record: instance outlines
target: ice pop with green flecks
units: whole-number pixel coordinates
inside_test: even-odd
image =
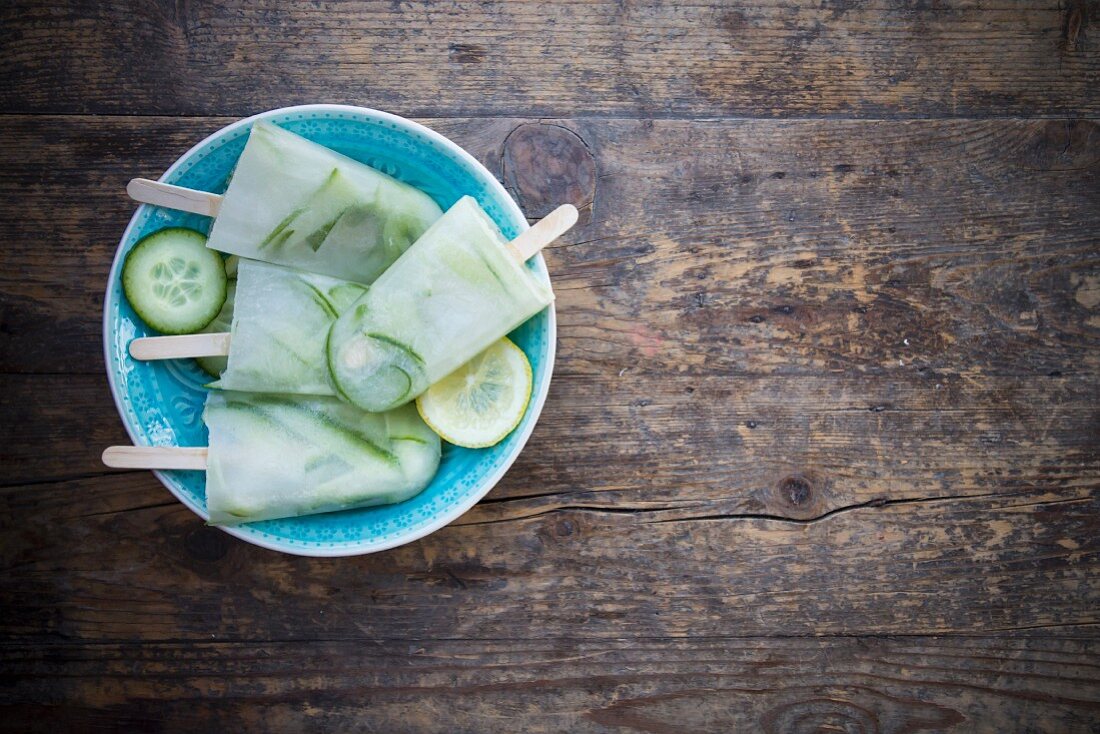
[[[325,343],[329,329],[339,314],[365,293],[366,287],[352,282],[255,261],[241,259],[238,271],[236,304],[231,328],[227,369],[211,387],[230,390],[320,395],[332,395],[325,357]]]
[[[206,245],[215,250],[367,284],[371,283],[441,215],[441,210],[428,195],[373,168],[270,123],[256,122],[223,196],[135,178],[128,187],[132,199],[216,217]]]
[[[430,482],[439,465],[441,441],[421,419],[412,405],[385,413],[366,413],[335,399],[210,392],[203,417],[210,431],[206,492],[211,524],[231,524],[399,502],[421,492]]]
[[[178,468],[206,470],[206,502],[211,524],[227,525],[401,502],[426,489],[437,471],[441,453],[440,438],[422,421],[413,405],[380,414],[367,413],[332,397],[310,397],[212,391],[207,398],[203,419],[209,430],[208,448],[124,446],[107,448],[102,457],[106,465],[121,468]]]
[[[337,395],[366,410],[381,411],[403,405],[550,304],[553,299],[552,289],[523,262],[576,223],[577,209],[565,204],[510,243],[472,197],[461,198],[351,306],[336,320],[330,332],[327,351],[330,376]]]
[[[241,258],[237,270],[235,305],[229,332],[135,339],[130,345],[130,352],[137,359],[146,360],[208,355],[212,352],[228,355],[227,367],[212,387],[229,390],[312,395],[333,395],[326,362],[325,347],[328,331],[338,315],[366,292],[366,286],[344,280]]]

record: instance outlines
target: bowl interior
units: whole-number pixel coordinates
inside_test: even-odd
[[[326,105],[314,105],[271,111],[228,126],[203,141],[174,164],[161,180],[195,189],[223,192],[253,122],[263,118],[383,171],[428,193],[444,210],[466,193],[475,197],[508,237],[513,237],[527,225],[518,207],[492,175],[454,144],[423,127],[394,116],[361,108]],[[305,555],[349,555],[379,550],[408,542],[450,522],[480,499],[497,482],[521,450],[541,410],[548,387],[554,356],[554,315],[552,306],[509,335],[530,359],[534,376],[533,398],[521,425],[501,443],[489,449],[471,450],[444,444],[441,466],[431,485],[416,497],[396,505],[253,523],[226,529],[233,534],[268,548]],[[122,296],[119,274],[125,254],[141,237],[168,226],[184,226],[208,232],[211,219],[144,205],[136,211],[122,239],[109,278],[105,303],[104,334],[108,374],[121,417],[135,444],[206,446],[207,432],[201,418],[206,389],[202,385],[211,379],[191,360],[137,362],[126,352],[131,339],[152,334]],[[163,471],[156,475],[182,502],[206,519],[204,472]],[[541,256],[528,264],[543,280],[549,281]]]

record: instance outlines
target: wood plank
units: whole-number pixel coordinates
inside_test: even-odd
[[[0,466],[3,470],[0,483],[6,485],[108,473],[99,458],[106,446],[130,443],[110,394],[106,376],[22,375],[0,375]]]
[[[355,558],[310,559],[269,552],[210,528],[176,502],[147,474],[0,489],[0,560],[4,647],[50,641],[99,642],[484,639],[589,640],[746,636],[988,634],[1004,631],[1069,634],[1092,639],[1100,619],[1100,496],[1096,480],[1055,489],[1021,489],[1001,495],[897,502],[846,509],[815,520],[780,520],[763,513],[671,517],[644,507],[594,508],[565,498],[554,510],[520,519],[500,519],[478,508],[458,523],[393,551]]]
[[[13,646],[2,651],[0,673],[8,682],[0,691],[6,726],[23,731],[115,729],[181,731],[236,729],[265,732],[346,731],[485,732],[521,726],[524,732],[592,732],[810,731],[919,732],[1092,731],[1100,711],[1099,659],[1096,641],[913,637],[909,638],[628,640],[590,642],[513,639],[494,641],[293,641],[247,645],[217,642],[191,643]]]
[[[1100,53],[1087,41],[1096,6],[1079,0],[978,4],[957,0],[929,3],[886,0],[865,3],[767,0],[755,4],[618,2],[452,2],[286,3],[230,1],[167,4],[77,0],[48,4],[18,0],[0,10],[0,106],[15,112],[200,115],[213,113],[243,115],[292,103],[341,100],[418,116],[513,115],[742,116],[941,117],[997,115],[1069,116],[1100,113]]]
[[[550,253],[561,314],[563,369],[588,373],[628,370],[710,374],[815,374],[825,371],[899,376],[912,371],[995,374],[1090,373],[1097,367],[1100,314],[1092,292],[1100,272],[1100,127],[1092,122],[1069,128],[1039,122],[987,123],[636,123],[578,124],[579,133],[599,155],[600,177],[593,217],[602,224]],[[1057,135],[1065,143],[1066,161],[1043,142]],[[690,163],[682,161],[681,150],[695,151]]]
[[[1100,367],[1100,130],[1096,122],[974,121],[909,122],[560,120],[545,124],[503,119],[425,121],[460,142],[515,188],[525,210],[536,215],[566,198],[583,207],[585,222],[547,253],[558,296],[560,327],[559,372],[612,380],[619,372],[728,375],[833,373],[890,375],[1091,375]],[[0,219],[7,267],[0,273],[0,372],[101,372],[100,295],[115,245],[132,208],[121,188],[135,174],[156,175],[191,144],[227,121],[222,119],[11,117],[0,120],[0,197],[23,202],[19,215]],[[572,162],[544,184],[515,170],[559,157]],[[67,206],[68,186],[86,191],[87,207]],[[29,165],[24,150],[37,150],[48,165]]]
[[[1100,479],[1100,446],[1096,404],[1100,378],[987,378],[802,376],[793,378],[660,377],[627,375],[608,381],[564,374],[554,380],[544,412],[527,448],[492,496],[510,501],[493,510],[508,518],[553,510],[564,498],[597,508],[636,507],[670,513],[709,514],[752,512],[805,519],[851,505],[912,498],[968,496],[1031,488],[1058,489]],[[22,376],[0,376],[0,462],[4,467],[4,484],[36,482],[109,472],[100,462],[100,452],[108,445],[128,443],[103,378],[96,376]]]

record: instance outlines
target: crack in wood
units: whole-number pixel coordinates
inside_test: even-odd
[[[803,525],[817,523],[845,513],[866,509],[879,509],[887,507],[914,504],[977,500],[985,498],[1009,498],[1020,493],[1000,493],[993,492],[969,495],[951,495],[935,497],[917,497],[892,499],[878,498],[832,509],[811,518],[797,518],[771,513],[718,513],[702,515],[649,520],[644,523],[648,525],[673,523],[751,520],[761,520]],[[684,508],[669,506],[655,508],[633,507],[608,507],[585,505],[568,504],[541,509],[525,515],[464,523],[456,520],[456,525],[467,527],[522,521],[551,514],[572,512],[602,515],[630,515],[665,514]],[[548,494],[513,498],[499,498],[491,503],[497,505],[532,498],[539,499],[556,495]],[[1069,498],[1033,503],[1037,505],[1088,501],[1088,498]]]
[[[165,501],[149,504],[82,514],[74,517],[86,518],[135,512],[145,510],[162,508],[171,506],[184,507],[176,498]]]
[[[38,479],[25,479],[7,482],[0,482],[0,490],[56,484],[61,484],[69,482],[87,480],[105,477],[120,476],[135,473],[131,470],[122,470],[114,471],[105,468],[102,472],[91,472]]]

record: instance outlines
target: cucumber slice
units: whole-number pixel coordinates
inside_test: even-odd
[[[206,237],[197,231],[183,228],[167,228],[143,238],[126,257],[122,272],[122,284],[125,295],[137,314],[150,326],[165,334],[194,333],[206,327],[218,314],[226,299],[227,279],[222,256],[205,246]]]
[[[406,404],[429,387],[423,359],[408,346],[384,334],[363,332],[363,318],[366,314],[366,305],[357,306],[354,317],[346,318],[351,312],[336,320],[330,330],[326,348],[327,362],[334,389],[340,397],[362,409],[373,412],[381,412]]]

